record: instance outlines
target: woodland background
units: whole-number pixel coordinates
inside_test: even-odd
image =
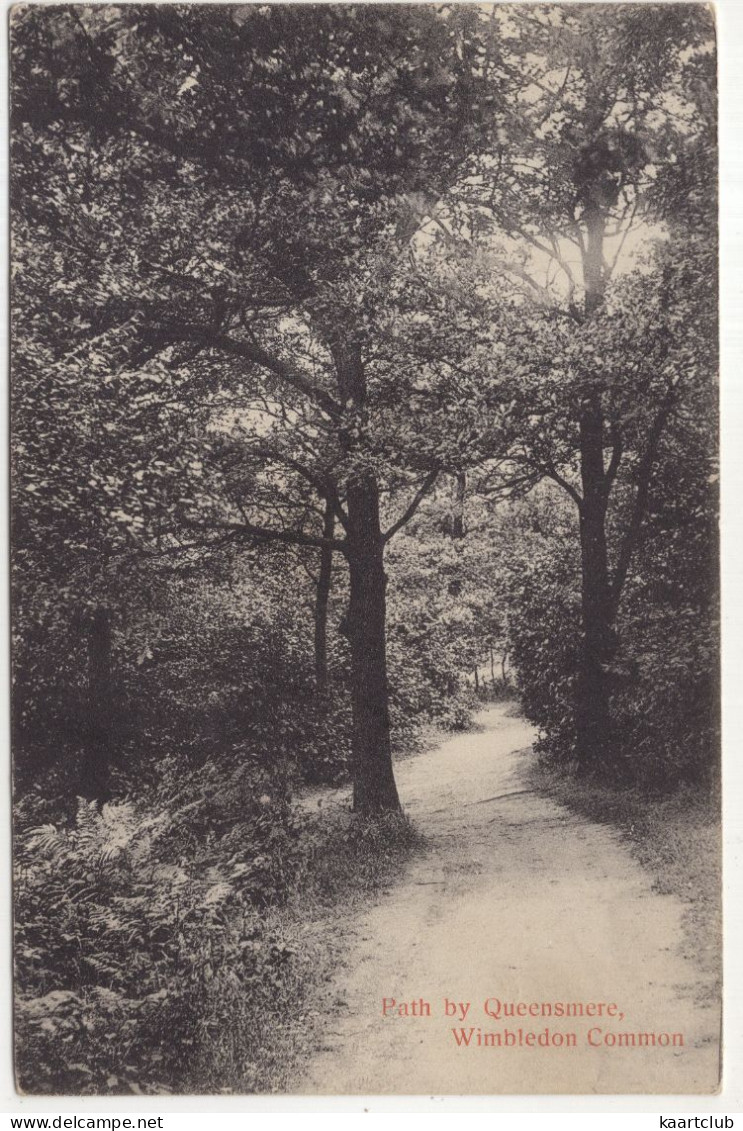
[[[312,930],[384,881],[416,845],[395,789],[393,757],[424,746],[431,727],[466,728],[483,698],[514,695],[538,730],[542,764],[568,794],[589,786],[611,800],[681,798],[689,813],[717,796],[718,762],[716,63],[711,15],[701,4],[597,6],[27,6],[12,13],[13,457],[13,730],[15,801],[17,1059],[20,1085],[29,1092],[244,1091],[287,1088],[311,1026],[311,989],[328,958]],[[336,828],[297,803],[309,787],[352,784],[354,817]]]

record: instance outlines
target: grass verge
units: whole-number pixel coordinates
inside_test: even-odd
[[[682,954],[693,961],[699,973],[698,997],[701,1003],[719,1000],[721,983],[721,835],[719,803],[686,787],[669,796],[653,796],[640,789],[621,789],[592,781],[570,777],[535,760],[530,775],[532,788],[595,822],[610,825],[618,831],[634,856],[652,877],[654,890],[661,894],[674,894],[684,903]]]
[[[289,957],[271,991],[251,1000],[231,996],[224,986],[215,987],[211,1024],[215,1039],[194,1075],[194,1091],[208,1094],[288,1093],[300,1091],[302,1067],[311,1054],[324,1043],[328,1020],[344,1008],[334,989],[335,974],[345,964],[348,939],[344,926],[359,906],[367,907],[399,874],[419,840],[407,818],[396,813],[369,820],[356,817],[345,806],[333,802],[304,817],[301,838],[302,865],[286,905],[264,911],[261,935]]]

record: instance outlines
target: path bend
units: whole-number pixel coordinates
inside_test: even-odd
[[[654,893],[650,879],[612,829],[594,823],[527,789],[524,779],[525,750],[533,740],[532,728],[507,704],[481,711],[474,731],[453,736],[437,748],[401,763],[395,772],[405,808],[426,841],[392,889],[373,908],[340,926],[348,941],[347,960],[336,977],[331,996],[344,1004],[326,1020],[323,1046],[313,1057],[296,1091],[317,1094],[400,1094],[709,1093],[718,1089],[719,1012],[712,1004],[698,1004],[698,973],[681,954],[683,905],[676,897]],[[487,997],[506,1003],[616,1003],[624,1018],[488,1018],[483,1009]],[[545,1032],[576,1033],[575,1047],[506,1046],[477,1043],[487,1033]],[[591,1046],[587,1030],[601,1042],[606,1033],[683,1034],[683,1046]],[[382,1015],[382,999],[430,1004],[431,1016]],[[465,1023],[444,1016],[444,1000],[472,1003]],[[469,1046],[458,1045],[452,1029],[473,1030]]]

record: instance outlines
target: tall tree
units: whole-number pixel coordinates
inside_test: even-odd
[[[188,376],[184,405],[231,395],[236,412],[252,411],[258,391],[279,407],[295,448],[272,453],[309,482],[344,534],[338,538],[308,521],[278,528],[265,521],[265,507],[234,516],[235,498],[222,507],[220,537],[276,540],[343,553],[350,575],[349,633],[353,662],[355,805],[364,812],[398,807],[391,764],[385,647],[384,544],[408,521],[435,478],[442,457],[395,455],[392,482],[411,485],[407,503],[383,529],[380,475],[391,445],[378,449],[380,394],[377,332],[380,294],[397,286],[412,236],[421,223],[419,196],[435,200],[457,174],[484,115],[492,113],[493,86],[486,83],[488,60],[476,35],[480,16],[472,9],[248,6],[219,8],[196,6],[26,9],[13,20],[14,204],[21,229],[58,285],[43,331],[58,367],[76,356],[102,384],[130,385],[142,371],[162,387],[174,371]],[[186,507],[179,521],[204,527],[196,510]],[[384,278],[384,262],[397,266]]]
[[[705,353],[714,352],[714,304],[701,300],[705,287],[713,292],[713,266],[687,226],[681,253],[694,262],[683,268],[673,244],[658,255],[655,268],[635,271],[635,283],[614,297],[610,282],[623,273],[640,240],[661,235],[672,193],[671,183],[693,197],[695,224],[703,212],[708,235],[715,202],[709,198],[712,139],[709,113],[698,115],[699,100],[713,105],[714,32],[709,12],[699,5],[539,6],[501,11],[513,84],[512,112],[493,151],[460,189],[471,232],[493,220],[502,235],[498,251],[490,250],[494,268],[517,288],[516,315],[522,323],[510,341],[514,399],[521,426],[514,444],[514,459],[532,475],[550,477],[566,490],[578,509],[582,588],[582,635],[575,703],[578,757],[584,769],[612,762],[609,671],[615,648],[615,621],[627,569],[645,515],[660,439],[686,382],[710,378]],[[615,536],[616,561],[610,561],[611,495],[620,470],[634,483],[634,503]],[[524,327],[524,312],[532,309],[532,320]]]

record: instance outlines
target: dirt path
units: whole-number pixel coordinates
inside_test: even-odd
[[[480,714],[476,732],[454,737],[435,750],[400,764],[396,773],[406,810],[428,842],[395,886],[372,910],[341,928],[348,931],[348,961],[333,985],[333,997],[346,1002],[341,1014],[327,1018],[326,1046],[317,1053],[297,1091],[334,1094],[406,1094],[708,1092],[717,1089],[719,1017],[715,1008],[695,1004],[696,972],[680,955],[682,905],[673,897],[653,894],[649,878],[611,830],[575,816],[563,807],[524,789],[519,753],[534,737],[527,724],[500,705]],[[539,1016],[488,1018],[483,1009],[487,997],[504,1002],[615,1002],[625,1017],[564,1018]],[[576,1033],[576,1047],[499,1047],[477,1044],[477,1033],[543,1032]],[[595,1041],[610,1033],[683,1034],[683,1047],[592,1047],[588,1042],[589,1028]],[[409,1003],[429,1002],[431,1016],[382,1015],[383,998]],[[444,999],[471,1004],[465,1023],[445,1016]],[[452,1029],[473,1030],[469,1047],[459,1047]]]

